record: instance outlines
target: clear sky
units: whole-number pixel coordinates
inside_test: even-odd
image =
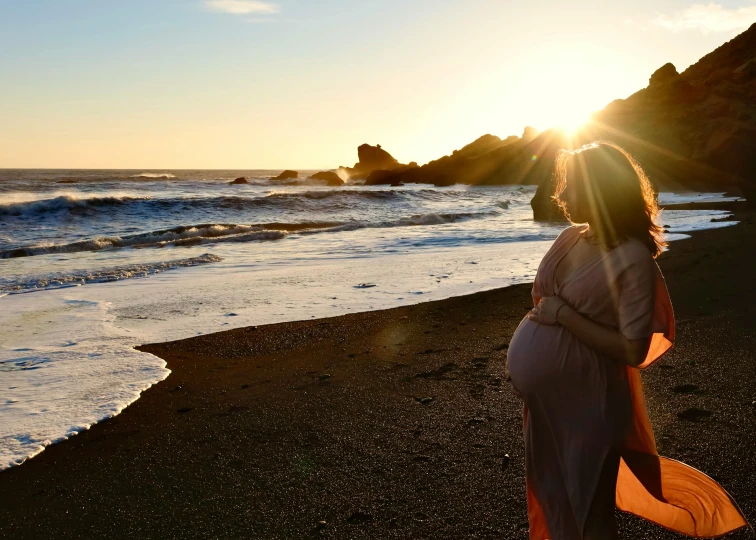
[[[599,1],[409,0],[0,0],[0,167],[79,168],[331,168],[356,162],[356,148],[360,143],[380,144],[402,162],[425,162],[440,157],[486,133],[502,136],[521,133],[525,124],[541,128],[575,122],[611,101],[645,87],[653,70],[670,61],[681,70],[756,21],[756,2],[749,0],[697,3],[680,0]]]

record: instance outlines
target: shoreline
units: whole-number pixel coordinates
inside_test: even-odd
[[[167,361],[172,374],[118,415],[0,474],[0,533],[13,537],[151,536],[155,537],[248,536],[260,538],[477,538],[525,538],[526,529],[520,408],[503,379],[506,343],[530,304],[529,283],[385,310],[232,330],[179,341],[138,347]],[[647,399],[660,453],[697,467],[724,484],[752,522],[756,513],[756,494],[749,493],[756,457],[752,433],[756,432],[756,409],[748,382],[754,380],[754,324],[756,289],[746,280],[754,265],[754,255],[740,246],[754,246],[753,213],[737,208],[735,227],[698,231],[659,258],[676,310],[678,341],[669,355],[643,375]],[[620,523],[627,538],[680,538],[624,514]]]

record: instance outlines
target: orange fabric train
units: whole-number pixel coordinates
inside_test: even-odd
[[[706,538],[720,536],[749,525],[732,498],[722,486],[702,472],[676,460],[658,456],[653,431],[647,413],[639,370],[627,367],[633,410],[633,424],[622,453],[616,493],[616,507],[662,526],[696,538]],[[654,328],[667,328],[664,332],[654,334],[649,352],[640,368],[645,369],[661,357],[672,345],[675,331],[672,305],[661,273],[657,271]]]

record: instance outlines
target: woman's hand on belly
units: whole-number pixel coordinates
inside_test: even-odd
[[[559,309],[567,305],[565,301],[558,296],[542,297],[540,303],[529,312],[528,317],[530,320],[540,324],[555,325],[559,322],[557,320]]]

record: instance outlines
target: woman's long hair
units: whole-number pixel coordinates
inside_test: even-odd
[[[642,242],[656,258],[666,244],[662,238],[663,228],[656,222],[659,211],[654,191],[650,182],[639,163],[627,152],[617,145],[606,141],[597,141],[572,151],[561,150],[557,155],[555,172],[556,188],[553,198],[570,222],[588,222],[588,216],[599,237],[606,246],[613,246],[626,239],[634,238]],[[561,198],[568,183],[576,190],[576,207],[570,217],[565,201]]]

